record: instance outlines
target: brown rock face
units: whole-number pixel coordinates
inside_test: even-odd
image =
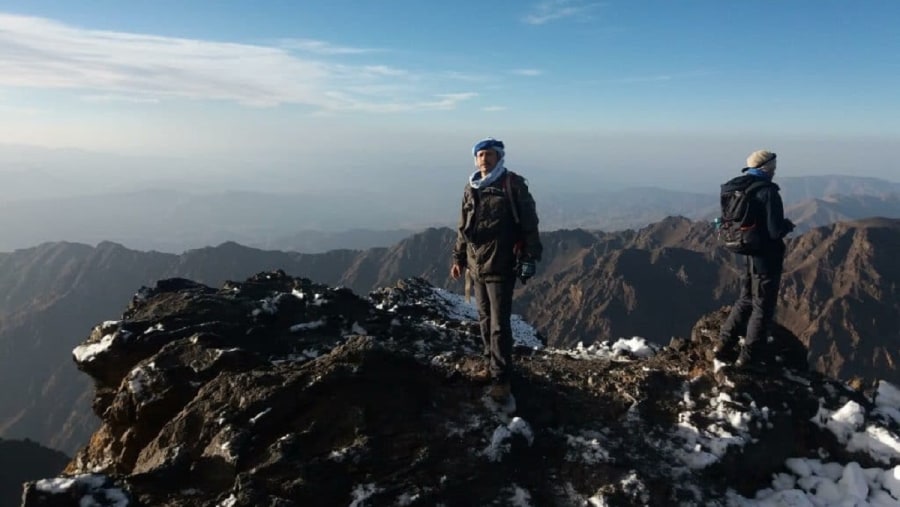
[[[870,219],[849,223],[842,223],[816,229],[790,243],[779,320],[792,330],[810,348],[810,361],[817,369],[837,378],[860,377],[871,380],[881,378],[896,382],[900,379],[900,279],[900,220]]]
[[[707,225],[673,217],[639,231],[598,236],[598,240],[567,251],[565,264],[551,260],[535,280],[519,290],[519,310],[547,335],[549,344],[563,346],[639,335],[657,343],[664,343],[674,336],[686,336],[699,317],[735,300],[740,261],[715,246],[712,228]],[[817,228],[789,242],[776,320],[797,336],[809,349],[811,366],[831,376],[846,379],[858,377],[869,383],[882,378],[900,384],[900,355],[900,257],[900,220],[872,219]]]
[[[526,499],[533,505],[582,505],[591,501],[613,505],[709,504],[723,501],[728,487],[748,496],[766,486],[787,457],[828,455],[832,460],[891,467],[866,455],[851,454],[811,420],[822,407],[834,411],[851,399],[871,408],[868,398],[806,369],[802,348],[788,330],[777,328],[765,372],[713,371],[708,352],[724,312],[715,312],[698,322],[692,336],[659,351],[599,344],[590,349],[542,350],[533,331],[520,328],[513,388],[517,406],[514,413],[497,406],[474,379],[480,348],[470,313],[455,297],[416,278],[372,293],[369,299],[272,271],[215,289],[182,279],[167,280],[138,294],[120,321],[101,324],[75,353],[79,367],[96,381],[94,408],[103,425],[67,467],[67,477],[27,484],[23,506],[113,505],[120,500],[138,506],[514,505]]]

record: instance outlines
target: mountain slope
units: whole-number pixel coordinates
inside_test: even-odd
[[[870,378],[873,374],[885,378],[897,379],[900,360],[897,344],[900,340],[900,266],[895,252],[900,252],[900,220],[870,219],[815,229],[792,242],[788,259],[790,268],[785,276],[780,320],[792,328],[810,349],[810,357],[819,369],[840,378],[855,376]]]

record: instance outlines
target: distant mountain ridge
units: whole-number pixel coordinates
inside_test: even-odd
[[[822,198],[838,195],[860,195],[883,196],[888,194],[900,192],[900,182],[871,177],[834,174],[828,174],[819,176],[807,176],[795,177],[778,175],[775,179],[783,189],[788,201],[792,203],[809,199]]]
[[[798,226],[801,231],[834,223],[855,220],[866,217],[880,217],[895,218],[900,217],[900,192],[896,193],[886,193],[882,195],[833,195],[820,199],[811,199],[794,204],[788,207],[785,212]]]
[[[88,409],[90,386],[74,370],[70,352],[91,325],[122,313],[122,305],[139,287],[163,278],[186,277],[214,286],[262,271],[277,269],[332,285],[349,287],[360,294],[410,276],[421,276],[435,284],[462,293],[462,283],[448,279],[449,253],[456,235],[451,229],[428,229],[388,248],[308,254],[253,249],[231,242],[178,255],[135,251],[107,241],[95,247],[69,243],[52,243],[0,255],[0,385],[17,385],[17,389],[0,391],[0,435],[17,438],[28,437],[72,453],[97,424]],[[671,217],[646,228],[614,233],[566,230],[544,233],[545,254],[536,277],[518,290],[514,308],[542,331],[552,345],[569,345],[637,335],[662,344],[674,336],[685,336],[699,316],[731,303],[736,295],[738,271],[731,257],[715,247],[711,224]],[[896,255],[900,233],[900,220],[874,219],[818,228],[790,241],[778,319],[810,347],[812,363],[823,372],[845,379],[855,376],[898,381],[897,333],[900,299]]]
[[[455,226],[460,189],[427,187],[404,193],[403,206],[396,206],[397,191],[368,191],[360,188],[341,196],[327,193],[272,193],[245,191],[197,193],[161,188],[28,200],[0,199],[0,252],[61,240],[93,244],[109,240],[135,249],[180,253],[194,248],[231,241],[262,248],[293,250],[311,253],[334,249],[383,247],[430,226]],[[697,220],[717,216],[719,185],[730,175],[722,175],[722,181],[711,181],[689,192],[649,187],[635,187],[611,190],[601,184],[565,191],[533,187],[544,230],[581,228],[595,230],[616,231],[643,227],[669,216],[685,216]],[[871,216],[871,210],[881,209],[884,216],[900,218],[895,203],[885,203],[887,193],[900,193],[900,183],[870,178],[847,176],[777,177],[788,207],[813,199],[831,199],[835,196],[855,196],[856,204],[846,198],[833,212],[819,213],[797,210],[797,223],[809,228],[828,224],[831,218],[856,219]]]

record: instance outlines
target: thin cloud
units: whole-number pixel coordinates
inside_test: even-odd
[[[591,11],[602,4],[594,2],[587,2],[583,0],[544,0],[534,5],[529,13],[523,17],[523,22],[534,25],[542,25],[549,22],[569,18],[585,19],[590,16]]]
[[[436,96],[431,100],[416,101],[380,102],[363,101],[357,100],[353,97],[340,92],[329,92],[330,97],[343,103],[342,111],[348,111],[372,113],[395,113],[410,112],[420,110],[451,110],[456,108],[460,102],[476,97],[477,93],[441,94]]]
[[[542,75],[543,71],[536,69],[515,69],[511,73],[521,76],[534,77]]]
[[[325,41],[309,39],[280,39],[277,44],[282,48],[322,55],[356,55],[374,53],[384,51],[376,48],[360,48],[335,45]]]
[[[497,112],[506,110],[507,108],[503,106],[486,106],[488,107],[483,107],[482,110],[486,112]]]
[[[151,103],[159,103],[160,99],[152,97],[143,97],[135,95],[124,95],[107,94],[103,95],[87,95],[82,97],[82,100],[89,102],[106,103],[117,102],[140,103],[148,104]]]
[[[283,47],[232,43],[83,29],[42,18],[0,14],[0,86],[40,89],[66,89],[85,94],[87,100],[122,100],[145,101],[175,99],[228,101],[255,107],[271,107],[288,104],[308,106],[315,111],[359,111],[380,112],[453,109],[459,102],[475,96],[471,91],[448,90],[438,75],[422,74],[378,64],[346,65],[319,58],[304,58]],[[319,48],[320,55],[342,49],[346,53],[354,48],[339,48],[322,43],[309,46]]]
[[[466,73],[457,71],[446,71],[441,74],[444,78],[454,80],[466,82],[485,82],[493,80],[493,77],[483,74]]]

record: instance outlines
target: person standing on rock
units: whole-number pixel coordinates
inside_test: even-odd
[[[512,299],[516,276],[524,283],[535,274],[536,263],[540,261],[542,253],[535,202],[523,177],[504,168],[505,149],[503,141],[489,138],[477,142],[472,149],[477,169],[471,176],[464,189],[456,243],[452,254],[451,277],[471,276],[474,286],[479,317],[485,363],[482,378],[491,380],[490,396],[499,402],[511,399],[510,379],[513,343],[511,325]]]
[[[730,180],[722,185],[723,204],[726,194],[745,191],[747,204],[745,226],[740,229],[753,237],[746,242],[753,244],[743,256],[737,256],[742,266],[739,296],[721,330],[714,357],[725,364],[734,361],[735,367],[744,368],[759,361],[759,348],[765,344],[774,317],[783,268],[786,247],[783,238],[794,230],[794,223],[784,218],[784,211],[778,185],[772,182],[776,170],[777,154],[761,149],[750,154],[741,175]],[[738,338],[743,333],[744,343],[738,348]]]

